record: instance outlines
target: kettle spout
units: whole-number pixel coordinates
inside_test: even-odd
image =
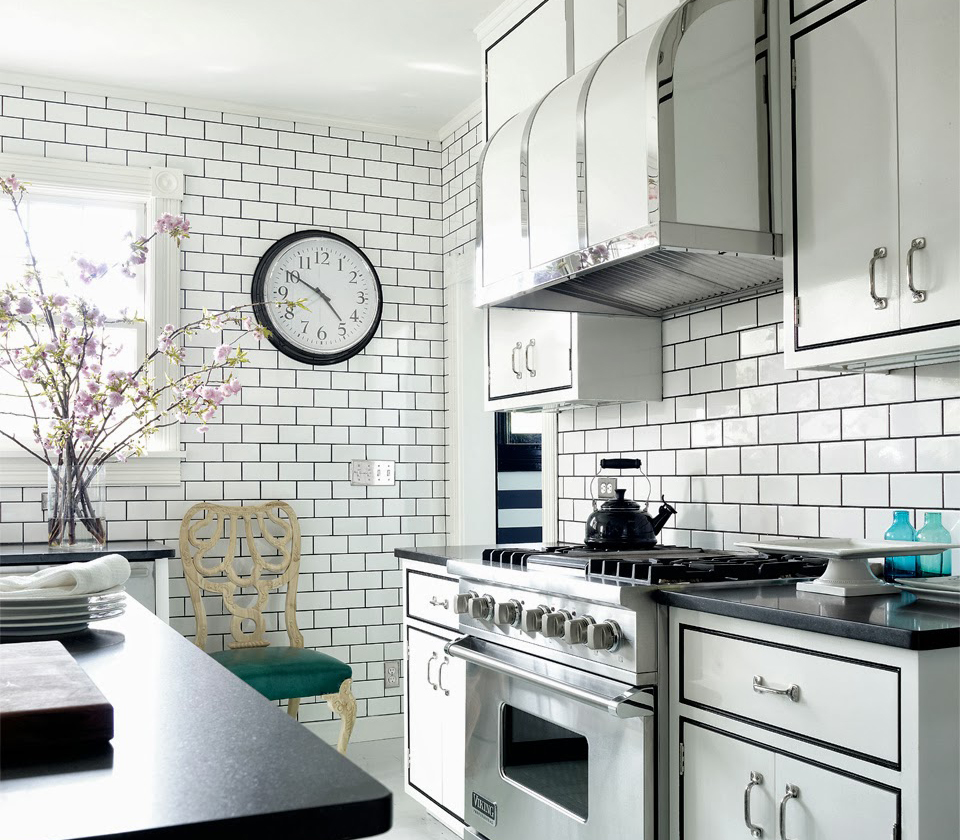
[[[655,534],[659,534],[662,529],[671,516],[678,511],[662,498],[662,503],[656,516],[651,519],[653,529]]]

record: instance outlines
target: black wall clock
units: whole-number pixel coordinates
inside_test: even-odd
[[[358,247],[342,236],[318,230],[308,230],[291,234],[275,242],[261,258],[254,273],[251,294],[257,320],[271,331],[270,342],[283,353],[299,361],[316,365],[330,365],[344,361],[359,353],[375,335],[382,316],[382,288],[374,266]],[[303,301],[308,310],[293,306],[275,306],[271,301]]]

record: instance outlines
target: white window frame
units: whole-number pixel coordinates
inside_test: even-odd
[[[125,166],[7,154],[0,154],[0,174],[15,174],[21,180],[30,184],[30,191],[50,195],[93,195],[104,198],[114,197],[145,202],[147,225],[164,213],[179,214],[183,197],[184,178],[181,170],[159,167]],[[145,265],[146,352],[154,350],[157,332],[166,323],[179,324],[180,260],[179,249],[170,237],[159,237],[151,243],[149,257]],[[111,462],[106,469],[106,483],[112,486],[150,485],[179,485],[181,480],[180,466],[183,455],[180,448],[179,422],[159,430],[151,439],[148,454],[122,462]],[[3,452],[0,486],[45,487],[47,483],[47,468],[37,458]],[[177,374],[175,365],[161,362],[153,367],[158,382]]]

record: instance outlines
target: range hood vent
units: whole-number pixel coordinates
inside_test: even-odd
[[[623,41],[593,65],[566,79],[535,105],[506,122],[485,145],[478,167],[478,264],[475,303],[570,311],[655,315],[669,309],[782,281],[782,268],[770,187],[778,167],[770,161],[771,135],[769,103],[776,88],[776,60],[769,56],[766,0],[691,0],[663,21]]]

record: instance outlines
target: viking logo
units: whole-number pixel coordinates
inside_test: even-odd
[[[497,825],[497,804],[486,799],[474,791],[471,798],[473,811],[493,825]]]

